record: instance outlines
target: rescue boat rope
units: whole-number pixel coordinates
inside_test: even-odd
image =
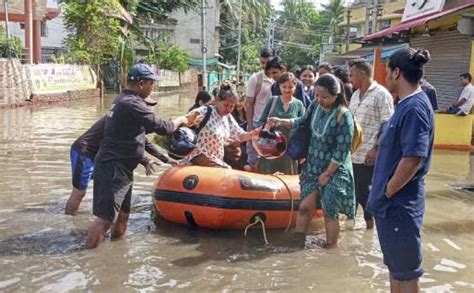
[[[287,233],[290,228],[293,219],[294,205],[294,198],[292,193],[290,189],[286,183],[279,175],[283,174],[279,172],[277,172],[271,175],[273,176],[280,180],[282,183],[286,188],[290,196],[291,206],[289,220],[286,229],[285,228],[285,233]]]
[[[270,244],[269,243],[267,239],[265,227],[264,221],[259,217],[261,216],[256,216],[255,219],[256,220],[252,223],[251,223],[245,228],[244,235],[247,236],[247,232],[249,228],[259,223],[261,223],[262,227],[262,229],[264,240],[266,245]]]

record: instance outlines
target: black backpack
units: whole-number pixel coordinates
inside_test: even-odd
[[[207,110],[205,116],[201,122],[199,123],[201,124],[191,127],[190,127],[196,134],[197,135],[207,123],[209,120],[213,110],[211,106],[207,105],[206,106]]]

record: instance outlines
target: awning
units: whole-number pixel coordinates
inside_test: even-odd
[[[408,46],[408,44],[399,44],[401,45],[396,45],[391,47],[385,48],[381,53],[381,58],[384,59],[390,57],[392,54],[401,49],[409,47]],[[373,53],[371,54],[366,56],[365,58],[370,62],[374,60],[374,55]]]
[[[386,58],[391,56],[394,52],[400,49],[408,47],[408,44],[390,44],[392,45],[387,45],[369,46],[358,48],[347,52],[340,56],[349,59],[363,58],[367,59],[370,61],[374,60],[373,59],[374,51],[376,49],[381,50],[381,52],[382,58]]]
[[[408,30],[414,27],[418,27],[423,25],[430,21],[434,20],[458,11],[474,6],[474,3],[467,3],[441,12],[437,12],[433,13],[417,18],[406,21],[394,26],[372,34],[365,36],[362,40],[366,41],[385,36],[402,31]]]

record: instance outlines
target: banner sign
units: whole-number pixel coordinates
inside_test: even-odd
[[[97,79],[95,73],[89,66],[85,65],[59,64],[33,64],[26,67],[31,83],[31,89],[33,94],[41,95],[48,94],[62,93],[70,91],[86,90],[95,89],[97,85]]]

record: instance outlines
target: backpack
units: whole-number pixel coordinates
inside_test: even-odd
[[[202,121],[198,125],[191,127],[190,127],[196,134],[197,135],[207,123],[209,120],[212,113],[212,107],[208,105],[206,105],[207,110],[205,116]]]
[[[351,153],[355,153],[362,143],[363,141],[363,131],[361,126],[357,121],[351,112],[354,122],[354,132],[353,136],[352,141]],[[337,123],[341,121],[343,114],[347,112],[350,110],[346,107],[341,107],[336,119]]]

